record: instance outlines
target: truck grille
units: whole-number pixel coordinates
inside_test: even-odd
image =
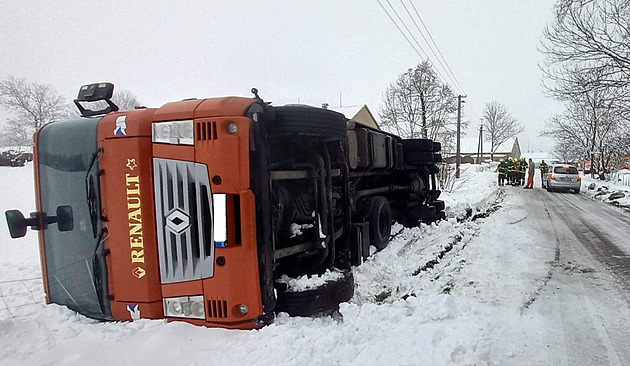
[[[228,306],[226,300],[208,300],[208,316],[211,318],[228,318]]]
[[[203,164],[165,159],[153,158],[157,235],[159,254],[161,282],[168,283],[213,277],[214,248],[212,244],[211,189],[207,167]]]
[[[205,141],[214,140],[218,138],[217,131],[217,125],[215,120],[211,122],[197,122],[196,126],[197,130],[196,136],[198,141]]]

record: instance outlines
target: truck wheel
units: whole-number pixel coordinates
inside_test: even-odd
[[[433,142],[433,147],[432,151],[435,152],[440,152],[441,150],[441,143],[439,142]]]
[[[276,118],[271,127],[271,131],[272,135],[283,136],[307,136],[321,138],[327,140],[342,140],[346,135],[346,117],[335,111],[302,105],[289,105],[274,108]]]
[[[430,205],[434,207],[435,207],[436,211],[443,211],[445,208],[445,204],[443,200],[437,200],[430,203],[428,204]]]
[[[429,139],[402,139],[403,146],[404,152],[433,152],[434,148],[434,142]]]
[[[425,165],[432,164],[434,159],[433,153],[429,152],[420,152],[410,151],[408,152],[404,152],[404,163],[412,165]]]
[[[313,316],[330,315],[339,309],[339,304],[350,300],[354,293],[354,279],[351,270],[345,270],[341,279],[325,282],[322,286],[312,289],[296,292],[291,292],[278,290],[278,296],[276,312],[285,312],[292,316]]]
[[[370,198],[368,213],[368,218],[370,234],[370,244],[375,246],[379,250],[383,250],[388,244],[391,233],[392,217],[391,209],[386,198],[381,196],[378,196]]]

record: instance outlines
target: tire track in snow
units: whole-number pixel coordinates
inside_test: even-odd
[[[429,232],[406,231],[404,228],[393,234],[392,239],[406,240],[400,248],[394,249],[395,243],[376,256],[387,256],[389,250],[396,250],[395,254],[390,254],[388,258],[373,258],[365,264],[383,268],[366,271],[372,282],[378,282],[381,286],[379,291],[370,297],[362,294],[362,299],[354,298],[359,302],[363,301],[380,304],[397,299],[406,299],[411,296],[415,296],[415,290],[417,286],[409,286],[407,279],[416,278],[432,270],[437,270],[436,279],[440,277],[442,267],[452,263],[451,259],[465,247],[477,234],[481,228],[475,223],[479,220],[486,218],[499,210],[506,194],[504,190],[498,189],[493,201],[485,206],[486,207],[473,215],[472,208],[465,218],[457,218],[457,223],[462,226],[456,233],[450,234],[446,244],[439,238],[449,233],[438,230],[433,234],[430,227],[426,228]],[[421,264],[413,266],[405,272],[397,274],[389,273],[393,269],[387,263],[391,261],[409,261],[410,256],[421,256]],[[358,284],[361,288],[359,292],[366,291],[363,287],[369,291],[370,283]],[[452,283],[447,282],[442,291],[446,293],[452,289]],[[457,264],[453,271],[459,271],[466,261]],[[429,250],[434,250],[440,248],[428,256],[421,254]],[[357,272],[361,274],[366,267],[356,269],[355,280],[357,277]],[[441,223],[448,225],[450,221],[441,221]],[[429,243],[423,247],[418,246],[427,243],[427,238]],[[418,279],[410,282],[418,284]],[[405,238],[407,233],[411,237]]]
[[[556,229],[556,226],[547,206],[546,200],[542,200],[545,212],[551,223],[551,226],[553,229],[555,240],[555,249],[554,260],[551,265],[551,266],[546,275],[536,282],[540,281],[540,284],[537,288],[532,294],[530,298],[526,300],[524,304],[520,308],[520,313],[523,314],[538,298],[550,279],[552,278],[553,274],[553,269],[558,266],[560,258],[560,242],[559,235]]]

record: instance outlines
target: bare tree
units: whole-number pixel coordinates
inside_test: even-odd
[[[506,106],[496,101],[486,103],[483,114],[484,116],[485,140],[490,142],[491,161],[493,160],[493,156],[500,145],[512,138],[516,137],[519,133],[523,131],[523,128],[515,117],[511,116]]]
[[[628,141],[623,137],[630,129],[630,125],[627,116],[630,109],[630,7],[628,0],[557,0],[555,21],[544,31],[541,49],[546,54],[546,62],[541,66],[546,79],[545,86],[553,97],[566,103],[566,112],[552,118],[548,123],[549,128],[545,133],[555,138],[558,150],[572,149],[572,154],[579,153],[581,159],[590,159],[592,176],[597,171],[607,172],[609,165],[624,160],[628,152]]]
[[[582,155],[580,150],[575,148],[575,146],[569,141],[560,141],[555,144],[553,152],[553,156],[560,161],[565,163],[577,161]]]
[[[556,150],[569,151],[571,157],[591,160],[591,175],[601,170],[605,175],[608,171],[609,163],[620,160],[624,156],[628,154],[629,148],[627,134],[630,127],[624,117],[625,113],[620,113],[626,106],[620,104],[620,100],[609,94],[610,89],[594,89],[570,100],[564,113],[552,117],[547,123],[548,129],[543,133],[554,138],[557,146]]]
[[[141,106],[142,104],[135,95],[131,92],[127,90],[121,90],[113,94],[112,100],[120,109],[121,111],[132,110],[137,107]]]
[[[602,77],[597,79],[591,79],[592,83],[584,86],[589,89],[628,86],[630,82],[630,44],[628,40],[630,36],[630,3],[626,0],[559,0],[556,6],[556,20],[545,29],[541,46],[541,50],[546,56],[546,61],[542,66],[545,76],[555,83],[546,87],[553,93],[558,89],[566,93],[565,83],[572,83],[572,79],[582,74],[596,71]]]
[[[13,116],[7,120],[5,131],[5,135],[11,144],[22,146],[27,146],[31,145],[30,136],[38,129],[48,123],[64,118],[69,115],[69,109],[64,97],[56,92],[51,86],[39,84],[34,82],[30,83],[22,79],[11,76],[0,82],[0,104],[9,110]]]
[[[115,91],[111,99],[119,108],[120,111],[125,111],[132,110],[138,107],[142,104],[135,95],[131,92],[127,90],[122,90],[118,91]],[[102,100],[98,100],[100,101],[89,102],[84,106],[91,110],[97,111],[98,110],[102,110],[108,107],[108,104]]]
[[[446,131],[449,125],[455,124],[454,115],[456,108],[456,104],[453,92],[449,86],[441,82],[430,64],[426,61],[400,75],[396,81],[389,86],[384,96],[384,103],[380,115],[382,121],[381,126],[385,129],[406,138],[427,138],[436,139]]]

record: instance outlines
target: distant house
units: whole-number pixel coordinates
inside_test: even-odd
[[[478,140],[474,139],[468,138],[462,138],[460,144],[460,163],[477,163],[483,161],[488,161],[491,159],[491,155],[489,151],[489,143],[484,140],[484,152],[478,156],[477,149]],[[503,144],[498,147],[497,151],[492,156],[492,161],[498,161],[511,157],[521,158],[521,150],[518,138],[515,139],[510,150],[508,144]],[[454,152],[443,159],[446,163],[455,163],[456,156]]]
[[[361,105],[338,107],[330,107],[325,104],[322,107],[341,113],[347,118],[368,126],[378,129],[380,128],[377,122],[367,105]]]

